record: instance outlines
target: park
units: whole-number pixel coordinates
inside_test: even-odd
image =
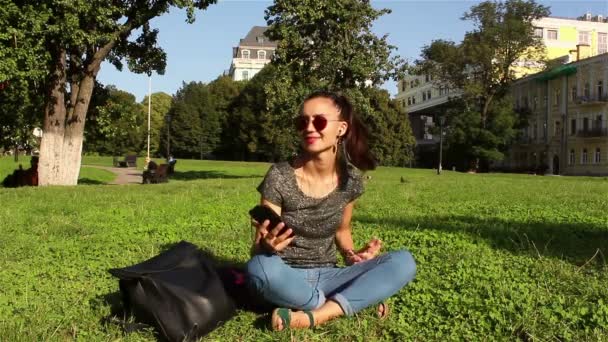
[[[606,214],[608,179],[593,177],[548,177],[500,174],[468,174],[446,171],[439,177],[431,170],[382,167],[371,173],[353,221],[355,239],[362,242],[375,235],[385,241],[385,250],[407,247],[419,263],[416,280],[389,300],[392,310],[387,320],[378,320],[370,309],[351,319],[341,319],[310,331],[273,333],[267,330],[263,316],[244,311],[207,336],[211,340],[341,340],[483,340],[492,335],[492,340],[543,340],[602,341],[608,332],[608,299],[606,260],[608,225]],[[107,185],[114,177],[106,171],[84,166],[78,187],[19,188],[0,191],[2,233],[0,319],[0,336],[7,341],[84,339],[89,340],[150,340],[152,332],[139,332],[124,336],[119,326],[101,323],[118,301],[117,280],[107,273],[108,268],[125,266],[148,259],[179,240],[187,240],[223,258],[245,263],[253,234],[246,211],[259,200],[255,189],[270,164],[258,163],[180,160],[174,177],[166,185]],[[85,165],[112,166],[111,158],[85,158]],[[11,158],[3,158],[0,170],[4,173],[15,166]]]

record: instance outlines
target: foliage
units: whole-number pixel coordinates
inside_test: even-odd
[[[378,90],[370,90],[387,80],[403,75],[404,61],[397,56],[391,56],[396,48],[388,43],[387,36],[377,37],[371,30],[373,22],[384,14],[391,13],[388,9],[375,10],[368,1],[355,0],[327,1],[315,0],[307,1],[279,0],[266,10],[266,18],[269,28],[266,32],[269,38],[278,42],[278,47],[272,62],[274,75],[264,86],[266,102],[260,117],[263,126],[272,128],[264,131],[263,137],[268,140],[273,151],[269,152],[273,158],[283,158],[297,150],[297,145],[294,141],[291,123],[294,116],[298,114],[300,104],[303,98],[314,90],[325,89],[343,92],[349,96],[363,120],[383,129],[383,133],[394,132],[406,137],[411,136],[409,126],[400,126],[399,113],[393,110],[386,112],[375,106],[382,103],[373,99]],[[387,164],[399,164],[410,156],[406,153],[396,156],[401,148],[393,148],[389,153],[381,150],[394,145],[391,134],[384,139],[371,139],[375,142],[374,150],[382,153],[378,157]],[[413,139],[407,137],[404,142],[413,143]],[[407,146],[403,151],[409,150],[413,146]],[[376,137],[381,138],[381,134],[377,132]],[[392,155],[388,159],[383,155]]]
[[[145,141],[147,126],[146,116],[142,105],[136,102],[135,96],[129,93],[118,89],[111,85],[106,87],[100,86],[98,92],[98,99],[99,103],[94,106],[94,114],[90,116],[90,123],[87,129],[85,147],[88,152],[95,152],[107,155],[123,155],[129,152],[134,152],[138,153],[145,148]]]
[[[184,83],[175,96],[169,114],[171,117],[170,127],[171,133],[171,153],[175,156],[185,158],[199,157],[201,159],[215,151],[219,143],[221,131],[220,130],[220,120],[219,113],[214,109],[212,95],[209,90],[209,86],[203,83],[197,82],[191,82],[187,84]]]
[[[41,127],[42,112],[43,102],[40,93],[41,88],[38,82],[24,78],[11,82],[9,86],[0,92],[0,135],[0,148],[6,149],[21,148],[30,151],[38,146],[38,141],[33,135],[33,129],[36,127]]]
[[[474,125],[466,130],[455,128],[447,134],[457,134],[457,146],[466,148],[453,151],[464,156],[468,162],[473,162],[474,168],[478,169],[480,160],[487,165],[488,162],[502,159],[505,146],[504,142],[513,137],[512,129],[519,120],[516,113],[510,109],[506,98],[511,82],[515,79],[517,62],[522,59],[533,59],[538,60],[544,51],[542,40],[534,35],[532,21],[549,15],[549,9],[533,1],[509,0],[505,1],[485,1],[472,7],[461,19],[473,21],[474,29],[466,34],[460,45],[450,41],[437,40],[424,47],[416,67],[412,72],[431,74],[437,85],[462,90],[462,95],[449,114],[463,117],[450,119],[463,126]],[[511,127],[502,127],[507,123],[511,123]]]
[[[156,156],[164,155],[164,151],[161,150],[160,142],[164,131],[163,129],[165,125],[165,116],[168,114],[172,104],[172,96],[163,92],[157,92],[152,94],[150,104],[151,109],[150,114],[151,119],[150,126],[150,151],[151,155]],[[147,114],[148,102],[148,95],[146,95],[140,104],[145,107],[145,111]],[[147,129],[147,118],[146,120],[146,131]]]
[[[268,316],[242,311],[209,336],[208,340],[235,341],[361,341],[532,340],[605,341],[608,334],[608,271],[606,265],[608,221],[605,212],[608,181],[602,178],[570,177],[548,177],[494,174],[470,175],[446,171],[438,178],[433,171],[383,167],[369,173],[365,194],[357,202],[353,219],[354,240],[359,245],[375,235],[384,241],[385,250],[410,249],[418,264],[416,280],[389,299],[391,312],[386,320],[377,320],[373,309],[366,309],[354,317],[343,317],[312,330],[273,333],[266,328]],[[174,178],[169,183],[150,186],[97,186],[0,189],[0,222],[11,222],[0,226],[1,263],[0,274],[0,341],[20,341],[77,339],[91,341],[156,341],[152,333],[145,331],[123,335],[122,327],[104,320],[119,304],[118,281],[107,273],[108,268],[127,266],[148,259],[184,238],[222,258],[245,263],[252,237],[247,211],[260,200],[255,190],[269,164],[180,160]],[[13,164],[10,158],[0,158],[0,171],[6,162]]]
[[[126,60],[130,70],[139,73],[164,73],[166,54],[157,44],[158,30],[150,28],[149,20],[168,12],[171,7],[186,8],[189,22],[194,21],[194,9],[203,9],[216,1],[212,0],[113,1],[89,0],[61,1],[57,0],[37,0],[33,1],[15,1],[2,8],[2,23],[5,34],[0,35],[0,56],[12,56],[0,63],[0,71],[9,74],[5,77],[10,80],[21,75],[44,75],[45,99],[44,135],[42,139],[39,171],[41,185],[58,184],[68,185],[76,183],[80,164],[85,121],[96,77],[103,61],[107,60],[120,70]],[[12,43],[19,39],[19,45]],[[12,65],[17,67],[11,72]],[[0,75],[1,82],[5,75]]]

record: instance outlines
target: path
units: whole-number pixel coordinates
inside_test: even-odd
[[[106,170],[116,174],[115,180],[107,184],[117,185],[132,184],[142,184],[142,171],[134,167],[120,168],[114,167],[110,167],[94,165],[82,165],[88,167],[92,167]]]

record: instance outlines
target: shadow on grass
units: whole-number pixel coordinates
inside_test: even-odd
[[[78,180],[78,185],[99,185],[108,184],[105,182],[93,179],[85,178],[81,178],[79,179]]]
[[[233,301],[237,309],[242,310],[251,311],[260,314],[254,323],[254,327],[261,329],[267,328],[268,324],[269,314],[273,307],[270,303],[264,301],[258,296],[253,294],[248,291],[244,281],[245,263],[223,258],[219,258],[209,251],[204,249],[199,249],[202,253],[203,258],[211,261],[222,283],[227,294]],[[136,322],[127,310],[123,304],[123,299],[120,291],[113,292],[98,296],[90,300],[89,305],[95,309],[106,306],[110,306],[110,315],[103,317],[99,323],[105,326],[112,325],[119,325],[125,333],[147,329],[151,329],[149,325]],[[161,252],[159,254],[179,244],[177,243],[160,245]],[[164,341],[163,337],[154,330],[154,335],[159,341]],[[117,280],[117,289],[119,284]]]
[[[591,257],[595,256],[595,264],[599,266],[607,265],[605,258],[608,254],[608,226],[577,223],[525,222],[508,221],[503,219],[495,218],[483,219],[476,217],[450,215],[444,216],[439,215],[434,217],[377,219],[366,216],[360,216],[355,219],[365,224],[376,224],[391,229],[404,229],[402,228],[440,231],[457,233],[461,232],[488,241],[492,247],[505,250],[517,254],[531,254],[537,256],[557,258],[580,266],[586,263]]]
[[[224,172],[218,171],[208,170],[210,171],[175,171],[174,174],[170,175],[170,179],[189,181],[187,180],[208,179],[231,179],[252,178],[256,178],[263,177],[263,175],[244,175],[244,176],[228,174]]]

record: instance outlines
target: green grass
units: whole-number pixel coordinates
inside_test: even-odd
[[[389,300],[392,312],[387,320],[379,321],[369,309],[352,318],[341,318],[313,330],[274,333],[265,328],[266,317],[243,311],[207,338],[216,341],[302,340],[309,341],[444,341],[449,340],[608,341],[608,214],[608,180],[601,178],[550,177],[493,174],[475,175],[447,172],[437,177],[432,170],[382,168],[369,174],[365,195],[357,203],[353,224],[355,240],[362,243],[375,235],[383,240],[387,251],[407,247],[418,261],[417,279]],[[255,190],[269,164],[178,160],[175,178],[167,184],[114,186],[98,185],[67,187],[0,189],[0,341],[72,340],[91,341],[153,341],[151,333],[134,333],[123,337],[119,327],[101,322],[117,299],[118,282],[108,274],[106,269],[134,264],[155,255],[182,238],[208,249],[223,259],[246,262],[251,235],[247,210],[260,200]],[[0,176],[7,168],[4,158],[0,162]],[[99,176],[88,174],[87,179],[106,182]],[[99,158],[96,163],[106,163],[107,159]]]

